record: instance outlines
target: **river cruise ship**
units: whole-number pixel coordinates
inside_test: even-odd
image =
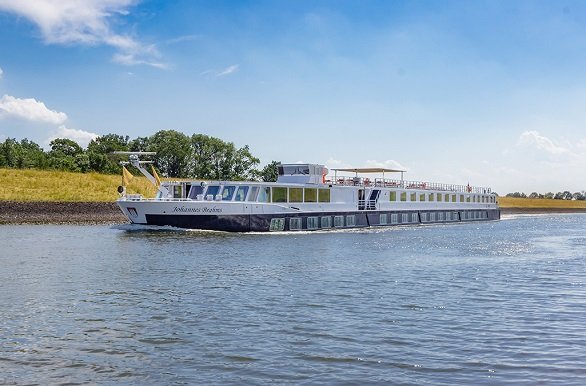
[[[139,155],[146,153],[123,153],[129,155],[129,161],[123,163],[136,167],[159,188],[155,198],[146,198],[141,195],[127,194],[124,188],[119,189],[121,196],[116,202],[131,223],[195,229],[238,232],[262,232],[307,231],[403,225],[414,225],[440,223],[452,223],[497,220],[501,217],[496,197],[490,188],[404,180],[404,171],[385,168],[349,168],[328,170],[325,166],[316,164],[282,164],[278,166],[278,178],[276,182],[239,181],[165,181],[161,183],[155,171],[152,175],[144,166],[150,161],[139,161]],[[385,178],[392,173],[401,174],[399,179]]]

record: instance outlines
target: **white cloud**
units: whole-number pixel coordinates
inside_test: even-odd
[[[93,133],[81,130],[70,129],[62,125],[55,130],[51,133],[50,138],[47,138],[46,143],[47,147],[52,140],[59,138],[65,138],[70,139],[74,141],[83,147],[87,147],[90,141],[98,137],[98,134]]]
[[[0,79],[1,79],[3,75],[3,71],[1,67],[0,69]]]
[[[366,162],[366,166],[368,167],[381,168],[396,169],[405,171],[409,171],[407,170],[409,169],[402,165],[397,161],[393,160],[388,160],[380,162],[375,160],[367,160]]]
[[[145,64],[164,69],[165,65],[157,60],[160,55],[154,46],[145,46],[130,36],[116,33],[111,29],[111,20],[117,16],[124,16],[128,14],[128,8],[136,4],[138,0],[88,0],[84,1],[74,0],[0,0],[0,9],[23,17],[31,21],[38,26],[46,43],[53,44],[107,45],[116,48],[118,52],[113,59],[117,63],[128,65]]]
[[[560,146],[555,143],[550,139],[546,137],[541,135],[536,131],[524,131],[520,136],[518,141],[520,145],[525,145],[533,147],[537,149],[553,155],[571,154],[571,150],[562,146]]]
[[[237,64],[233,65],[232,65],[223,70],[219,72],[218,72],[217,76],[220,77],[228,75],[235,73],[239,69],[239,65]]]
[[[12,117],[29,120],[35,122],[43,122],[58,125],[64,123],[67,119],[67,115],[64,113],[48,109],[44,103],[33,98],[28,98],[22,99],[7,95],[4,95],[0,100],[0,117]]]

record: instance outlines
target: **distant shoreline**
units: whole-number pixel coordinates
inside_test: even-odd
[[[115,202],[60,202],[38,201],[25,202],[11,201],[0,201],[0,224],[113,224],[128,223],[127,219],[122,213]],[[506,207],[501,209],[501,215],[520,214],[547,214],[570,213],[586,213],[586,208],[566,208]]]

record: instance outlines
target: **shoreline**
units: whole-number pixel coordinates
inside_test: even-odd
[[[39,201],[24,202],[14,201],[0,201],[0,224],[115,224],[127,224],[128,220],[122,213],[115,202],[61,202]],[[501,215],[522,214],[553,214],[586,213],[586,208],[554,208],[524,207],[506,207],[501,209]]]

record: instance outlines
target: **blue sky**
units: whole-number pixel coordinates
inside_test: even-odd
[[[150,135],[161,129],[176,129],[187,134],[204,133],[234,142],[238,146],[248,145],[264,164],[272,160],[326,163],[330,168],[344,166],[402,166],[409,170],[405,178],[490,186],[499,193],[586,189],[586,70],[586,3],[579,1],[300,1],[0,0],[0,141],[7,137],[28,138],[44,146],[54,137],[69,137],[83,145],[96,135],[115,133],[133,137]]]

